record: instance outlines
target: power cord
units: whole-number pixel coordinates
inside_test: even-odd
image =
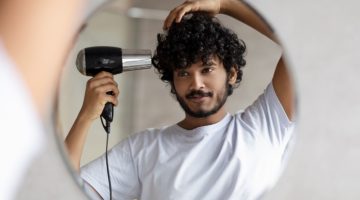
[[[107,134],[105,135],[107,135],[106,140],[106,148],[105,152],[106,162],[107,175],[108,179],[109,191],[110,200],[112,200],[112,188],[111,184],[110,173],[108,161],[108,144],[110,132],[110,122],[104,119],[106,122],[106,124],[104,124],[103,119],[104,118],[100,117],[100,120],[103,126],[103,127]]]

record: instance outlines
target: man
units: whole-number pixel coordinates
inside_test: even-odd
[[[172,92],[185,112],[185,118],[177,124],[159,129],[149,129],[130,137],[114,147],[109,153],[114,199],[256,199],[273,186],[283,167],[288,145],[292,136],[293,122],[293,92],[289,76],[282,58],[278,63],[272,82],[258,99],[242,113],[231,115],[223,108],[227,98],[241,80],[242,73],[241,68],[245,63],[243,56],[245,45],[229,30],[220,25],[211,15],[221,13],[226,14],[246,23],[276,42],[274,35],[265,23],[245,4],[236,0],[200,0],[198,1],[187,1],[171,11],[164,23],[164,29],[168,29],[167,33],[158,36],[158,45],[153,60],[153,64],[159,72],[162,80],[170,83]],[[78,170],[82,150],[87,131],[92,121],[98,118],[106,101],[117,104],[116,98],[119,92],[111,75],[103,71],[88,82],[83,106],[75,123],[66,140],[69,153],[74,165]],[[81,168],[81,176],[104,200],[109,198],[104,156]],[[106,95],[106,91],[113,91],[115,96]],[[207,12],[201,13],[186,14],[197,11]]]

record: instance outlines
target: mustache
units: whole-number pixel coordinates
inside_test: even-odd
[[[202,97],[212,97],[213,95],[213,93],[211,92],[207,92],[200,90],[193,90],[189,92],[185,97],[188,99]]]

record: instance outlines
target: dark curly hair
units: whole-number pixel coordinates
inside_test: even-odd
[[[244,55],[246,48],[245,44],[242,40],[238,39],[237,35],[232,31],[226,28],[220,23],[218,19],[203,12],[197,12],[185,15],[180,23],[173,23],[167,33],[157,35],[158,44],[156,50],[152,59],[152,63],[160,75],[161,80],[165,82],[170,82],[173,87],[173,72],[174,70],[188,67],[201,59],[203,63],[208,63],[212,55],[217,55],[222,62],[228,74],[232,66],[236,67],[237,77],[235,87],[238,86],[242,78],[243,73],[241,68],[245,65]]]

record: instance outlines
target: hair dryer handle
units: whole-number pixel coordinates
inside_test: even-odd
[[[110,102],[107,102],[104,107],[103,112],[102,110],[101,117],[102,117],[108,122],[112,122],[113,120],[113,109],[114,105]],[[111,92],[107,92],[108,95],[113,95],[113,92],[109,91]]]
[[[107,102],[105,105],[103,110],[101,114],[101,118],[102,116],[106,121],[111,122],[113,121],[113,106],[115,105],[111,104],[113,103]]]

